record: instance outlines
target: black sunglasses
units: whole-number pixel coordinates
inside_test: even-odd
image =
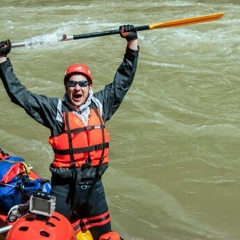
[[[80,81],[74,81],[68,80],[70,81],[66,81],[68,82],[66,83],[68,87],[76,87],[77,83],[80,87],[85,87],[89,85],[90,83],[87,81],[82,80]]]

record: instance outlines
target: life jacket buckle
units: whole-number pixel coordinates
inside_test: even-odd
[[[75,162],[71,162],[71,168],[76,168],[76,163]]]

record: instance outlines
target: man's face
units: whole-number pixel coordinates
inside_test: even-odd
[[[87,98],[88,98],[89,92],[92,87],[92,85],[90,84],[85,76],[78,74],[74,74],[76,75],[72,75],[66,83],[65,88],[66,88],[66,92],[72,104],[77,108],[78,108],[83,104],[85,103]],[[75,83],[80,82],[77,84]]]

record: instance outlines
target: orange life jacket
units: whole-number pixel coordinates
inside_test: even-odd
[[[63,132],[58,136],[54,137],[50,137],[49,142],[53,149],[55,154],[53,163],[53,167],[80,167],[84,164],[90,166],[97,166],[108,162],[109,144],[110,138],[109,134],[106,129],[98,108],[97,110],[95,106],[90,108],[90,113],[87,127],[85,126],[82,120],[73,112],[63,112],[63,116],[64,128]]]

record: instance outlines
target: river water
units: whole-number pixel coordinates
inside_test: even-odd
[[[240,73],[239,20],[240,5],[239,0],[222,0],[218,1],[196,0],[115,1],[64,1],[2,0],[1,5],[1,40],[11,39],[12,43],[43,35],[45,40],[51,39],[51,35],[62,34],[71,35],[116,29],[123,24],[130,23],[136,26],[145,25],[183,18],[224,12],[225,16],[217,21],[175,28],[165,28],[139,32],[140,58],[137,72],[134,83],[119,110],[107,124],[111,137],[110,167],[103,177],[114,228],[124,239],[143,240],[233,240],[240,239],[240,146],[240,110],[239,106],[240,82],[239,77]],[[64,90],[62,82],[65,70],[72,63],[80,61],[88,65],[93,72],[95,92],[99,90],[106,84],[112,81],[115,71],[122,59],[126,42],[117,35],[63,42],[53,42],[31,47],[14,48],[9,56],[14,66],[15,72],[22,82],[29,90],[52,97],[62,97]],[[51,178],[48,168],[53,156],[50,146],[47,142],[49,131],[28,117],[24,111],[10,102],[1,82],[0,84],[0,147],[10,153],[24,158],[45,178]]]

